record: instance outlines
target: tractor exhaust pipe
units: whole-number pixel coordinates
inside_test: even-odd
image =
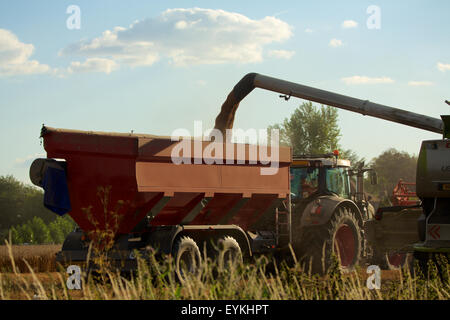
[[[442,134],[444,130],[443,121],[439,119],[379,104],[373,103],[367,100],[363,100],[343,95],[274,78],[255,73],[249,73],[240,80],[234,87],[223,104],[220,112],[216,119],[215,128],[225,134],[227,128],[232,130],[235,114],[240,102],[255,88],[260,88],[284,94],[286,99],[292,96],[355,112],[414,127],[433,132]]]

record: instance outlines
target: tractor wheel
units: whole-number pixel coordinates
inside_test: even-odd
[[[307,227],[303,228],[302,235],[296,245],[294,244],[295,251],[300,253],[300,258],[302,263],[306,264],[306,269],[312,272],[321,274],[326,273],[332,264],[333,260],[333,254],[337,257],[342,271],[351,271],[359,262],[362,250],[362,232],[355,214],[351,209],[343,207],[338,207],[329,221],[323,225]]]
[[[178,278],[182,283],[186,281],[188,277],[197,277],[200,275],[200,271],[202,262],[200,251],[195,241],[191,237],[184,236],[179,239],[176,243],[173,250],[175,259],[175,270]]]
[[[230,270],[234,268],[243,262],[243,257],[241,249],[236,239],[230,236],[226,236],[218,241],[219,246],[218,265],[220,271],[226,270]]]

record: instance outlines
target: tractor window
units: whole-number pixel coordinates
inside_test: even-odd
[[[310,195],[318,190],[319,182],[319,169],[310,167],[302,167],[292,168],[292,166],[290,170],[291,178],[291,192],[297,197],[301,199],[308,198]]]
[[[337,167],[338,168],[330,168],[326,170],[326,185],[328,190],[333,192],[344,198],[349,198],[349,180],[345,168],[341,168]]]

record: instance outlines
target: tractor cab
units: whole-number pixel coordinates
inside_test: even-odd
[[[331,154],[317,155],[315,156],[311,155],[294,157],[290,170],[291,199],[293,203],[308,202],[320,195],[335,195],[344,198],[350,198],[350,179],[348,173],[350,165],[350,161],[337,158],[337,153],[329,153]]]

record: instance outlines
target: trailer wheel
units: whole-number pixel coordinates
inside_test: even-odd
[[[175,270],[178,278],[180,282],[184,282],[190,277],[197,277],[200,275],[202,260],[201,256],[200,251],[195,241],[191,237],[184,236],[179,239],[176,243],[173,250],[176,264]]]
[[[412,258],[412,254],[410,253],[396,252],[392,252],[390,253],[386,253],[385,255],[385,259],[386,265],[389,270],[398,270],[404,268],[402,267],[407,267],[411,264]]]
[[[218,266],[220,271],[226,270],[230,270],[243,262],[243,257],[241,249],[236,239],[230,236],[226,236],[218,241],[219,247]]]
[[[362,249],[362,232],[356,217],[356,213],[350,208],[340,207],[334,213],[329,221],[323,225],[303,228],[299,239],[294,244],[294,248],[302,263],[313,273],[325,273],[333,263],[332,252],[340,261],[340,269],[343,271],[351,271],[359,262]]]

